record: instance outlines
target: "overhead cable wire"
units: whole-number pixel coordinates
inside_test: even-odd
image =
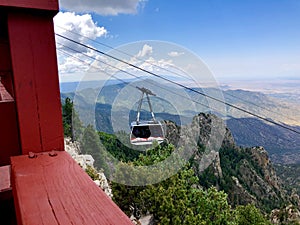
[[[112,67],[117,70],[125,73],[140,80],[142,80],[144,79],[134,74],[107,63],[101,60],[85,54],[81,52],[70,47],[66,46],[63,44],[57,43],[64,47],[72,51],[85,56],[86,57],[102,63],[108,66]],[[133,87],[135,88],[137,87],[133,85],[129,82],[123,80],[112,74],[110,74],[107,72],[98,67],[95,66],[90,63],[87,62],[82,59],[68,53],[60,49],[57,50],[61,52],[64,54],[90,66],[104,73],[109,76],[113,77],[121,82]],[[181,97],[191,101],[193,102],[209,109],[212,109],[216,111],[220,111],[219,110],[204,104],[198,101],[196,101],[192,99],[189,97],[179,94],[178,93],[178,92],[173,91],[162,86],[160,86],[156,83],[154,83],[149,80],[148,80],[144,82],[146,82],[156,86],[158,85],[160,89],[163,89],[173,94]]]
[[[98,44],[116,52],[120,53],[127,56],[135,59],[136,61],[149,64],[149,65],[154,66],[154,67],[165,71],[179,76],[181,76],[183,75],[178,73],[178,72],[170,70],[164,67],[160,66],[148,61],[144,60],[141,59],[137,57],[119,49],[117,49],[111,46],[95,40],[88,37],[84,35],[80,34],[77,33],[69,30],[63,27],[59,26],[56,26],[72,34],[76,35],[80,37],[82,37],[94,43]],[[194,82],[193,78],[185,77],[188,81],[190,81]]]
[[[106,74],[108,76],[113,77],[117,80],[118,80],[122,83],[133,86],[131,83],[124,80],[118,77],[103,70],[99,67],[92,65],[92,63],[87,62],[82,59],[71,54],[63,50],[59,49],[57,50],[67,56],[71,57],[76,60],[89,66],[99,70],[100,71],[101,69],[101,72]],[[80,52],[74,49],[70,48],[67,47],[69,49],[75,52],[80,53],[85,56],[92,59],[96,60],[98,59],[94,58],[93,57]],[[104,63],[106,62],[103,62],[99,60],[100,62]],[[65,47],[64,45],[60,44],[61,45]],[[108,65],[109,67],[109,64]]]
[[[133,57],[139,62],[143,62],[165,71],[180,76],[182,75],[176,72],[177,71],[172,71],[168,69],[155,64],[150,62],[146,62],[145,60],[139,59],[133,55],[130,54],[126,52],[115,48],[111,46],[95,40],[90,38],[86,36],[69,30],[61,26],[56,26],[70,33],[86,39],[94,43],[98,44],[107,48],[115,51],[125,55],[129,57]],[[227,92],[223,92],[226,93],[224,94],[240,100],[243,102],[250,104],[257,107],[258,108],[265,110],[275,115],[275,114],[279,116],[283,117],[295,122],[299,122],[293,118],[289,117],[278,112],[275,112],[263,106],[257,104],[253,102],[245,100],[237,96],[231,94]],[[185,78],[190,81],[195,81],[190,78],[186,77]]]
[[[134,88],[136,88],[136,86],[131,84],[131,83],[124,80],[114,75],[107,73],[109,72],[104,71],[99,67],[97,67],[86,61],[81,58],[75,56],[61,49],[58,49],[58,51],[67,56],[71,57],[76,60],[82,63],[92,67],[95,69],[97,69],[108,76],[109,76],[113,77],[121,82]],[[202,103],[189,98],[185,96],[181,95],[176,92],[170,90],[160,86],[160,88],[164,89],[175,95],[182,97],[195,103],[205,107],[208,108],[218,111],[218,110],[206,105]],[[102,61],[91,56],[85,54],[79,51],[68,47],[68,49],[82,55],[97,61],[102,62]],[[236,118],[232,117],[230,118],[240,123],[244,123],[243,122]],[[143,79],[133,74],[128,72],[128,75],[130,75],[139,79]],[[257,132],[253,129],[251,127],[247,127],[247,129],[251,130],[254,134],[255,133]],[[287,140],[292,140],[291,138],[287,138]],[[146,82],[150,83],[151,82],[147,80]],[[60,45],[66,47],[62,44],[60,44]]]
[[[220,103],[225,104],[225,105],[238,110],[245,113],[258,118],[262,120],[281,127],[285,129],[289,130],[298,134],[300,134],[300,131],[299,131],[287,126],[275,121],[259,115],[237,106],[214,97],[201,92],[192,88],[188,87],[184,85],[161,76],[155,73],[142,68],[124,60],[118,58],[109,54],[99,50],[87,45],[81,43],[72,39],[56,33],[57,36],[81,46],[96,52],[107,57],[127,65],[141,71],[168,82],[176,85],[180,87],[208,98]]]
[[[225,96],[226,96],[226,95],[239,100],[241,101],[252,105],[263,110],[265,110],[275,115],[277,115],[285,118],[295,122],[300,122],[296,120],[295,119],[288,116],[284,115],[281,113],[272,111],[269,109],[263,106],[259,105],[255,103],[244,99],[240,97],[234,95],[227,92],[223,92]]]
[[[141,59],[139,59],[133,55],[130,54],[126,52],[115,48],[111,46],[95,40],[90,38],[86,36],[72,31],[68,29],[61,26],[56,26],[70,33],[86,39],[94,43],[98,44],[107,48],[115,51],[125,55],[129,57],[133,57],[139,62],[145,62],[162,70],[169,72],[176,75],[180,76],[182,75],[176,72],[177,71],[172,71],[168,69],[155,64]],[[228,95],[234,98],[241,100],[241,101],[252,105],[257,107],[258,108],[265,110],[269,112],[286,118],[295,122],[299,122],[293,118],[289,117],[278,112],[275,112],[267,108],[250,101],[245,100],[241,98],[226,92],[225,95]],[[184,77],[191,81],[194,81],[190,78]]]

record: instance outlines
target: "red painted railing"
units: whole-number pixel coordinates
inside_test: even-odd
[[[2,86],[0,86],[0,166],[8,165],[11,156],[11,172],[12,190],[14,198],[14,205],[18,224],[103,224],[132,224],[129,219],[113,202],[88,176],[64,150],[63,129],[56,54],[53,21],[53,17],[58,10],[58,0],[0,0],[0,74]],[[0,206],[11,207],[12,195],[9,200],[0,199]],[[1,222],[15,223],[15,219],[1,214]],[[7,170],[1,168],[0,175],[6,177],[10,175]],[[11,192],[3,188],[2,192]],[[7,186],[5,182],[0,185]],[[7,211],[14,213],[13,209]]]

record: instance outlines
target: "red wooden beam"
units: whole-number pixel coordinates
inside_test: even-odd
[[[62,117],[58,77],[55,42],[52,16],[58,9],[58,0],[0,0],[0,53],[0,75],[3,79],[4,86],[0,89],[2,101],[0,103],[0,124],[1,128],[0,151],[0,164],[8,164],[8,156],[22,154],[11,158],[12,180],[12,187],[18,224],[107,224],[132,224],[130,220],[88,176],[64,150]],[[29,152],[38,152],[37,156]],[[60,150],[48,153],[53,150]]]
[[[38,9],[49,10],[58,11],[59,7],[58,6],[58,1],[56,0],[0,0],[0,6],[18,7],[25,8]]]
[[[7,34],[7,18],[4,12],[1,10],[0,19],[0,166],[8,165],[10,156],[15,155],[19,155],[21,151],[20,150],[18,131],[16,111],[15,104],[13,97],[13,88],[11,72],[10,50],[9,45]]]
[[[53,154],[45,152],[35,155],[31,155],[32,159],[25,155],[11,158],[12,166],[12,182],[18,221],[19,224],[76,224],[81,225],[85,224],[89,225],[98,224],[104,225],[113,224],[124,225],[132,225],[132,222],[90,178],[75,161],[71,158],[67,152],[55,152]]]
[[[13,75],[15,98],[17,109],[21,149],[23,154],[27,154],[31,151],[41,152],[55,150],[64,150],[62,118],[60,97],[58,75],[54,32],[52,16],[48,14],[38,13],[33,12],[30,14],[17,11],[8,12],[8,32]],[[27,1],[34,3],[37,1]]]

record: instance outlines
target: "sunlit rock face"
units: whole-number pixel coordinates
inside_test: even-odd
[[[91,168],[95,170],[94,165],[93,167],[94,161],[95,161],[91,155],[87,155],[87,154],[84,155],[80,154],[80,146],[78,142],[72,142],[70,138],[65,138],[65,149],[78,164],[85,170],[88,168]],[[112,190],[104,173],[100,171],[97,171],[97,177],[94,181],[96,185],[100,187],[111,199],[112,197]]]

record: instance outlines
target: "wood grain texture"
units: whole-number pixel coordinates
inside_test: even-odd
[[[62,117],[59,87],[57,64],[52,16],[43,14],[31,14],[16,12],[8,12],[8,28],[14,84],[15,99],[17,107],[17,112],[19,124],[20,138],[22,153],[27,154],[31,151],[39,151],[37,152],[56,150],[64,150]]]
[[[58,6],[58,0],[0,0],[0,6],[18,7],[23,8],[38,9],[58,11],[59,7]]]
[[[123,224],[132,224],[130,220],[94,182],[90,178],[76,163],[66,152],[57,152],[57,156],[52,157],[46,152],[38,155],[34,159],[27,156],[17,156],[11,158],[12,170],[12,182],[18,220],[18,224],[76,224],[81,225],[86,224],[90,225],[97,224],[103,225],[112,224],[122,225]]]

